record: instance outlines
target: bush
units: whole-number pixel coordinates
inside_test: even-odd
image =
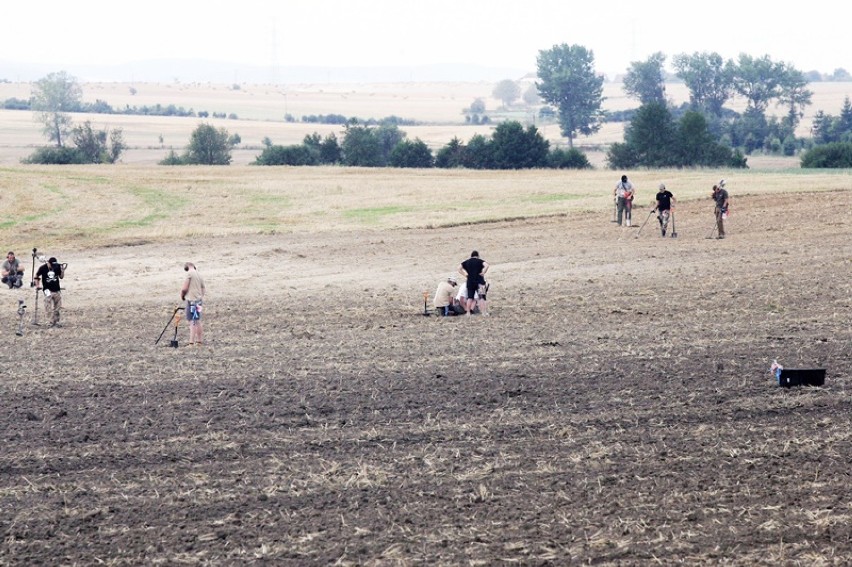
[[[405,168],[431,168],[434,164],[434,160],[431,151],[421,139],[415,139],[415,141],[403,140],[398,143],[391,152],[389,160],[389,164],[394,167]]]
[[[571,148],[567,150],[559,148],[554,148],[549,153],[547,157],[547,167],[557,169],[591,169],[592,167],[586,155],[576,148]]]
[[[164,159],[159,162],[158,161],[159,165],[185,165],[186,161],[173,150],[171,150],[169,154]]]
[[[283,165],[296,166],[318,165],[318,155],[307,146],[303,144],[286,146],[276,145],[272,145],[265,148],[260,155],[255,158],[255,165],[279,166]]]
[[[39,147],[35,152],[28,157],[23,159],[21,163],[32,164],[53,164],[58,165],[81,164],[87,163],[86,157],[76,148],[52,146]]]
[[[806,152],[801,159],[801,168],[852,168],[852,143],[848,142],[835,142],[817,146]]]

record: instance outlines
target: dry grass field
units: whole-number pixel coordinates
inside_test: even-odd
[[[5,363],[0,389],[0,565],[389,565],[598,564],[846,565],[852,562],[852,507],[849,497],[852,402],[850,171],[755,170],[643,171],[630,175],[640,190],[632,229],[611,223],[611,192],[619,172],[500,172],[365,170],[340,168],[174,167],[123,165],[75,167],[3,166],[0,176],[0,240],[23,258],[29,281],[32,247],[67,262],[62,329],[37,325],[34,290],[0,291],[0,359]],[[422,299],[476,247],[491,265],[490,317],[426,318]],[[177,329],[179,348],[168,347],[185,260],[195,260],[206,280],[205,347],[187,347],[183,321]],[[822,388],[778,388],[768,372],[773,357],[788,367],[826,367],[826,383]],[[676,238],[661,238],[649,213],[653,190],[661,180],[677,195]],[[713,220],[708,188],[726,177],[733,201],[727,240],[707,239]],[[22,322],[16,314],[19,298],[28,306]]]

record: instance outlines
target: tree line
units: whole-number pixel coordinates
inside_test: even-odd
[[[793,155],[800,150],[813,151],[818,145],[840,144],[840,152],[823,153],[822,160],[802,159],[803,167],[833,163],[829,156],[846,155],[843,144],[852,144],[852,106],[847,98],[839,118],[819,112],[815,118],[812,139],[798,139],[794,132],[813,96],[804,74],[788,64],[741,54],[736,62],[708,52],[676,55],[673,62],[677,76],[689,89],[689,102],[676,106],[665,96],[665,54],[655,53],[646,60],[631,63],[623,82],[625,92],[640,103],[638,108],[623,115],[629,118],[623,141],[610,145],[606,160],[610,168],[719,166],[746,167],[746,156],[756,151]],[[340,115],[313,116],[310,120],[320,122],[331,119],[344,125],[343,140],[307,136],[301,145],[278,146],[265,139],[264,148],[254,162],[259,165],[308,165],[337,164],[366,167],[457,167],[492,169],[591,167],[585,155],[573,147],[576,138],[596,133],[608,115],[602,109],[603,77],[594,70],[594,54],[583,46],[562,44],[538,53],[536,95],[545,105],[539,114],[554,117],[569,148],[552,148],[535,127],[508,120],[496,125],[490,137],[476,135],[465,143],[455,138],[434,153],[420,139],[410,140],[398,127],[408,122],[397,117],[363,123]],[[81,108],[81,88],[74,78],[62,72],[52,73],[35,83],[30,105],[45,134],[56,147],[40,148],[24,161],[32,163],[115,163],[126,148],[120,129],[97,131],[88,123],[74,127],[69,112]],[[171,153],[160,163],[174,164],[193,163],[230,164],[230,149],[239,142],[239,135],[228,136],[226,131],[203,123],[194,131],[184,154]],[[494,90],[509,105],[521,92],[504,80]],[[724,105],[735,96],[746,98],[746,111],[737,114]],[[787,109],[782,118],[765,116],[771,103]],[[102,101],[96,101],[94,108],[109,107]],[[470,113],[485,110],[471,106]],[[525,101],[535,98],[527,91]],[[65,144],[69,136],[75,145]]]

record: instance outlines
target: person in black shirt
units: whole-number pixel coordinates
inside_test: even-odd
[[[485,285],[485,280],[484,275],[487,271],[489,267],[488,263],[480,258],[477,250],[471,251],[471,257],[461,263],[458,270],[460,274],[466,278],[467,299],[464,306],[467,316],[470,316],[472,310],[476,302],[475,295],[478,290],[480,285]]]
[[[41,265],[35,274],[36,290],[43,290],[45,309],[45,313],[49,315],[50,319],[49,327],[60,327],[60,313],[62,306],[62,301],[60,279],[64,278],[64,265],[59,263],[55,257],[51,257],[45,264]]]
[[[659,186],[659,190],[656,196],[656,210],[658,214],[657,217],[660,224],[662,237],[666,236],[667,229],[673,207],[676,201],[672,193],[667,190],[665,184],[661,183]]]

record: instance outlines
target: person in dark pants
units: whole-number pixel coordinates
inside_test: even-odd
[[[635,193],[634,187],[626,175],[622,175],[621,180],[616,186],[614,190],[614,196],[616,200],[617,212],[617,223],[621,227],[623,216],[627,227],[631,226],[632,212],[632,204]]]
[[[725,188],[726,183],[723,178],[718,185],[714,185],[713,190],[713,197],[715,204],[715,211],[718,239],[724,239],[726,235],[725,231],[724,222],[728,215],[729,201],[729,194]]]
[[[467,316],[469,316],[476,303],[475,296],[479,289],[479,285],[485,285],[485,280],[484,275],[487,271],[489,267],[488,263],[480,258],[477,250],[471,251],[471,257],[461,263],[458,270],[466,279],[467,299],[465,303],[465,311]]]
[[[656,196],[656,203],[655,208],[657,212],[657,217],[660,224],[662,237],[666,237],[667,227],[674,207],[673,206],[676,200],[671,192],[667,190],[665,184],[661,183],[659,186],[659,190]]]
[[[60,318],[62,306],[62,298],[60,281],[64,276],[64,265],[60,264],[55,257],[50,257],[46,263],[40,266],[35,275],[36,289],[43,291],[45,308],[45,312],[49,317],[49,327],[61,327]]]

